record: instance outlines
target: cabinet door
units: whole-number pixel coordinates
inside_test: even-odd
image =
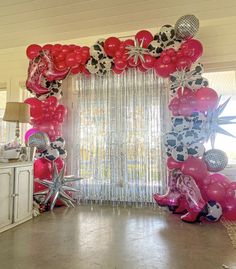
[[[15,170],[15,181],[14,192],[15,196],[14,203],[14,209],[13,220],[14,222],[18,222],[23,220],[32,216],[32,211],[33,189],[33,170],[32,166],[26,166],[24,167],[16,167]]]
[[[12,223],[12,218],[13,214],[12,210],[13,206],[13,199],[12,194],[13,196],[14,169],[12,168],[1,168],[0,171],[0,228],[1,228],[8,225]]]

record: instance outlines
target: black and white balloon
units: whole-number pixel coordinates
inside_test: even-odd
[[[93,58],[90,58],[87,63],[86,65],[86,69],[92,74],[94,74],[98,72],[99,70],[100,64],[99,66],[99,61]]]
[[[59,152],[58,150],[51,147],[49,147],[41,153],[41,156],[46,159],[50,161],[55,161],[58,157],[59,159],[60,154],[59,156]]]
[[[56,149],[60,148],[64,148],[65,146],[65,139],[62,137],[58,137],[55,141],[51,142],[51,147]]]
[[[101,60],[105,55],[105,53],[103,47],[99,44],[98,43],[93,45],[90,48],[90,53],[91,57],[97,60]]]
[[[206,216],[207,220],[212,222],[216,222],[217,221],[221,218],[222,214],[222,209],[221,205],[218,202],[211,200],[207,202],[207,208],[208,212]]]
[[[213,172],[218,172],[222,170],[227,166],[228,162],[228,158],[225,152],[221,150],[217,149],[213,149],[206,151],[204,155],[203,154],[203,159],[207,166],[208,171]]]
[[[188,151],[187,147],[186,147],[183,145],[177,145],[172,151],[172,157],[175,161],[182,162],[186,160],[187,160],[188,156]]]
[[[175,33],[177,38],[184,40],[191,38],[196,34],[199,28],[199,20],[193,15],[184,15],[178,19],[175,25]]]
[[[159,57],[163,51],[164,49],[164,44],[158,41],[159,40],[154,40],[149,44],[148,48],[149,52],[149,54],[154,57]]]
[[[188,154],[193,156],[196,157],[202,157],[205,151],[205,148],[203,144],[201,143],[195,143],[191,144],[188,148]]]
[[[164,43],[165,44],[171,41],[175,38],[175,30],[173,26],[169,25],[163,25],[161,28],[159,33],[160,41]]]

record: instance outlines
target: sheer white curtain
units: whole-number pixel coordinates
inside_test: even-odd
[[[130,70],[122,75],[115,75],[111,74],[102,78],[93,76],[89,78],[79,76],[76,81],[77,103],[76,109],[73,114],[74,118],[73,126],[74,131],[73,138],[73,173],[85,178],[80,184],[81,193],[85,201],[104,201],[136,203],[152,203],[152,193],[164,191],[166,180],[165,151],[161,141],[168,125],[168,85],[167,81],[157,77],[153,72],[144,73],[134,70]]]

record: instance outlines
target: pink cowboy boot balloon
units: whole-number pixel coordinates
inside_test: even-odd
[[[171,211],[174,211],[179,205],[179,201],[181,194],[177,186],[178,179],[180,170],[171,170],[173,171],[169,171],[168,182],[168,188],[167,193],[163,195],[155,194],[154,193],[153,197],[158,205],[161,206],[168,206]]]
[[[202,216],[206,216],[208,212],[206,203],[202,197],[201,193],[195,181],[191,176],[187,176],[182,174],[178,179],[177,186],[178,190],[181,192],[181,196],[184,197],[186,202],[188,206],[188,211],[185,215],[181,216],[182,220],[189,223],[193,223],[199,221]]]
[[[66,70],[60,71],[56,69],[54,65],[53,60],[48,51],[41,51],[38,56],[31,60],[29,66],[28,71],[28,75],[27,79],[26,84],[27,89],[36,93],[37,95],[41,95],[50,92],[47,88],[42,85],[42,78],[45,77],[48,81],[59,80],[64,79],[67,75],[69,73],[70,69],[67,68]]]

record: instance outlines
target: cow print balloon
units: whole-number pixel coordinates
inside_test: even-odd
[[[196,157],[202,157],[205,151],[205,148],[203,144],[199,143],[195,143],[191,144],[188,148],[188,154],[193,156]]]
[[[172,153],[172,157],[175,161],[182,162],[186,160],[187,160],[188,156],[188,152],[187,148],[183,145],[178,145],[173,149]]]
[[[173,26],[169,25],[165,25],[161,27],[159,34],[161,42],[165,43],[166,44],[170,41],[174,39],[175,37],[175,31]]]
[[[151,54],[154,57],[160,57],[161,53],[162,53],[164,48],[164,44],[159,42],[155,40],[154,40],[149,44],[148,48],[150,56]]]

